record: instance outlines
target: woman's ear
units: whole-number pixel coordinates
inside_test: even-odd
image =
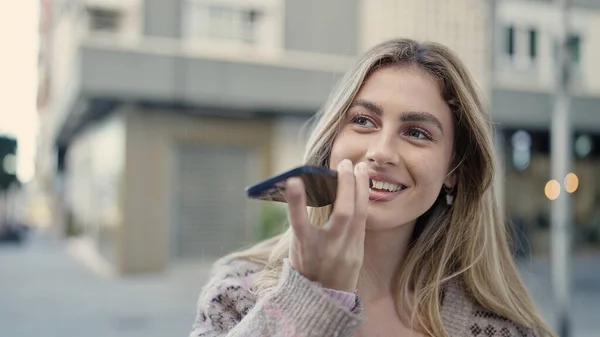
[[[451,172],[444,180],[444,182],[443,184],[445,188],[449,190],[453,190],[455,188],[457,179],[456,177],[456,173],[455,172]]]

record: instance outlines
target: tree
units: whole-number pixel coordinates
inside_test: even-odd
[[[0,136],[0,191],[6,191],[12,184],[17,182],[16,171],[16,157],[17,143],[16,139],[10,137],[4,136]]]

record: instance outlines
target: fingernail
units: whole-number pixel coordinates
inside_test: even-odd
[[[361,162],[356,166],[359,166],[359,172],[362,172],[363,173],[367,171],[367,167],[366,164],[367,163]]]
[[[292,177],[288,179],[287,178],[285,186],[284,193],[283,193],[286,197],[293,196],[296,190],[298,189],[299,183],[300,178],[296,177]]]
[[[293,186],[298,186],[300,179],[299,177],[292,177],[287,180],[287,184]]]
[[[289,178],[286,180],[284,185],[286,190],[287,190],[291,187],[292,189],[295,182],[294,181],[294,177],[290,178]]]
[[[344,170],[350,172],[354,171],[353,170],[353,166],[351,161],[347,159],[343,159],[340,163],[340,170]]]
[[[364,166],[362,162],[358,163],[354,168],[355,175],[356,174],[361,173],[364,171]]]

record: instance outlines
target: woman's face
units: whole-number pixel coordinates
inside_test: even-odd
[[[368,164],[370,177],[373,182],[370,192],[370,201],[367,228],[373,230],[393,228],[413,222],[433,205],[443,186],[454,187],[455,181],[454,174],[449,174],[453,150],[454,128],[453,117],[450,109],[443,99],[439,87],[432,76],[415,67],[386,66],[376,71],[367,78],[344,117],[340,131],[333,144],[329,167],[335,169],[340,161],[346,158],[351,160],[355,165],[362,161]]]

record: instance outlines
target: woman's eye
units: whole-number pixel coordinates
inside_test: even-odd
[[[374,125],[372,121],[368,118],[364,116],[358,116],[353,119],[353,123],[358,125],[362,127],[374,127]]]
[[[417,139],[430,139],[430,137],[427,133],[422,130],[416,128],[412,128],[414,129],[409,130],[407,134],[410,137]]]

